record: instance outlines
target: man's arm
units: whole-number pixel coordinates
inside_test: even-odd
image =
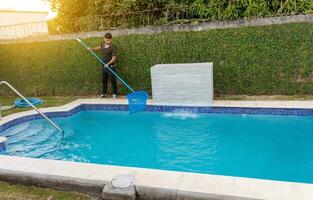
[[[93,51],[97,51],[101,49],[101,46],[96,46],[98,47],[88,48],[88,50]]]
[[[117,58],[117,56],[112,56],[112,59],[106,64],[108,65],[112,65],[114,62],[115,64],[115,62]]]

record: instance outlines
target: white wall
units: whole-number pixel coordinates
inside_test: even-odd
[[[48,13],[46,12],[32,12],[24,11],[26,12],[20,11],[1,11],[0,9],[0,26],[5,26],[9,25],[22,24],[32,22],[36,22],[47,21],[47,17]]]
[[[46,12],[42,12],[20,11],[6,11],[0,10],[0,39],[14,39],[27,37],[33,35],[37,35],[46,34],[48,33],[47,18],[48,13]]]

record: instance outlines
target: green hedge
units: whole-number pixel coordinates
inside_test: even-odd
[[[313,94],[313,23],[292,24],[217,30],[194,32],[170,32],[153,35],[132,35],[115,37],[114,41],[119,48],[119,74],[136,89],[143,89],[151,92],[150,73],[150,67],[159,63],[177,63],[214,62],[214,90],[216,95],[244,94],[249,95],[276,95]],[[97,69],[100,65],[77,41],[69,40],[65,41],[58,41],[31,43],[20,43],[0,45],[0,80],[5,80],[11,83],[24,93],[28,95],[91,95],[100,93],[100,73]],[[101,42],[103,38],[91,38],[84,41],[93,47]],[[120,84],[120,92],[124,94],[128,91]],[[3,95],[8,95],[6,90],[0,89]]]

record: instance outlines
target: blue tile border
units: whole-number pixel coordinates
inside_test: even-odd
[[[313,109],[291,108],[262,108],[240,107],[205,107],[183,106],[166,106],[148,105],[145,111],[148,112],[181,112],[204,113],[229,114],[249,114],[272,115],[283,115],[306,116],[313,116]],[[50,118],[68,117],[73,115],[81,111],[93,110],[116,111],[128,111],[128,105],[114,104],[82,104],[74,108],[69,111],[61,111],[44,113]],[[8,122],[0,126],[0,133],[5,130],[11,127],[24,122],[43,118],[38,114],[34,114],[27,116],[21,117]]]
[[[155,112],[168,112],[183,111],[197,113],[207,113],[228,114],[250,114],[271,115],[286,115],[307,116],[313,116],[313,109],[290,108],[262,108],[240,107],[195,107],[175,106],[148,106],[146,111]]]

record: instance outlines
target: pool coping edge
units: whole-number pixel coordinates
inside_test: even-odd
[[[75,191],[88,193],[85,189],[95,187],[99,193],[101,187],[110,182],[116,176],[122,174],[132,174],[135,178],[135,186],[138,193],[146,199],[160,199],[160,197],[168,199],[183,199],[180,195],[187,197],[194,198],[200,194],[204,199],[216,198],[227,199],[231,199],[236,198],[241,199],[266,199],[277,200],[281,199],[288,200],[308,200],[313,198],[313,184],[277,181],[238,177],[172,171],[130,167],[114,166],[55,160],[41,159],[11,156],[0,155],[0,180],[10,180],[17,183],[25,183],[26,178],[26,182],[57,189],[66,189],[66,187],[60,187],[66,185],[71,189]],[[277,191],[284,191],[280,193]]]

